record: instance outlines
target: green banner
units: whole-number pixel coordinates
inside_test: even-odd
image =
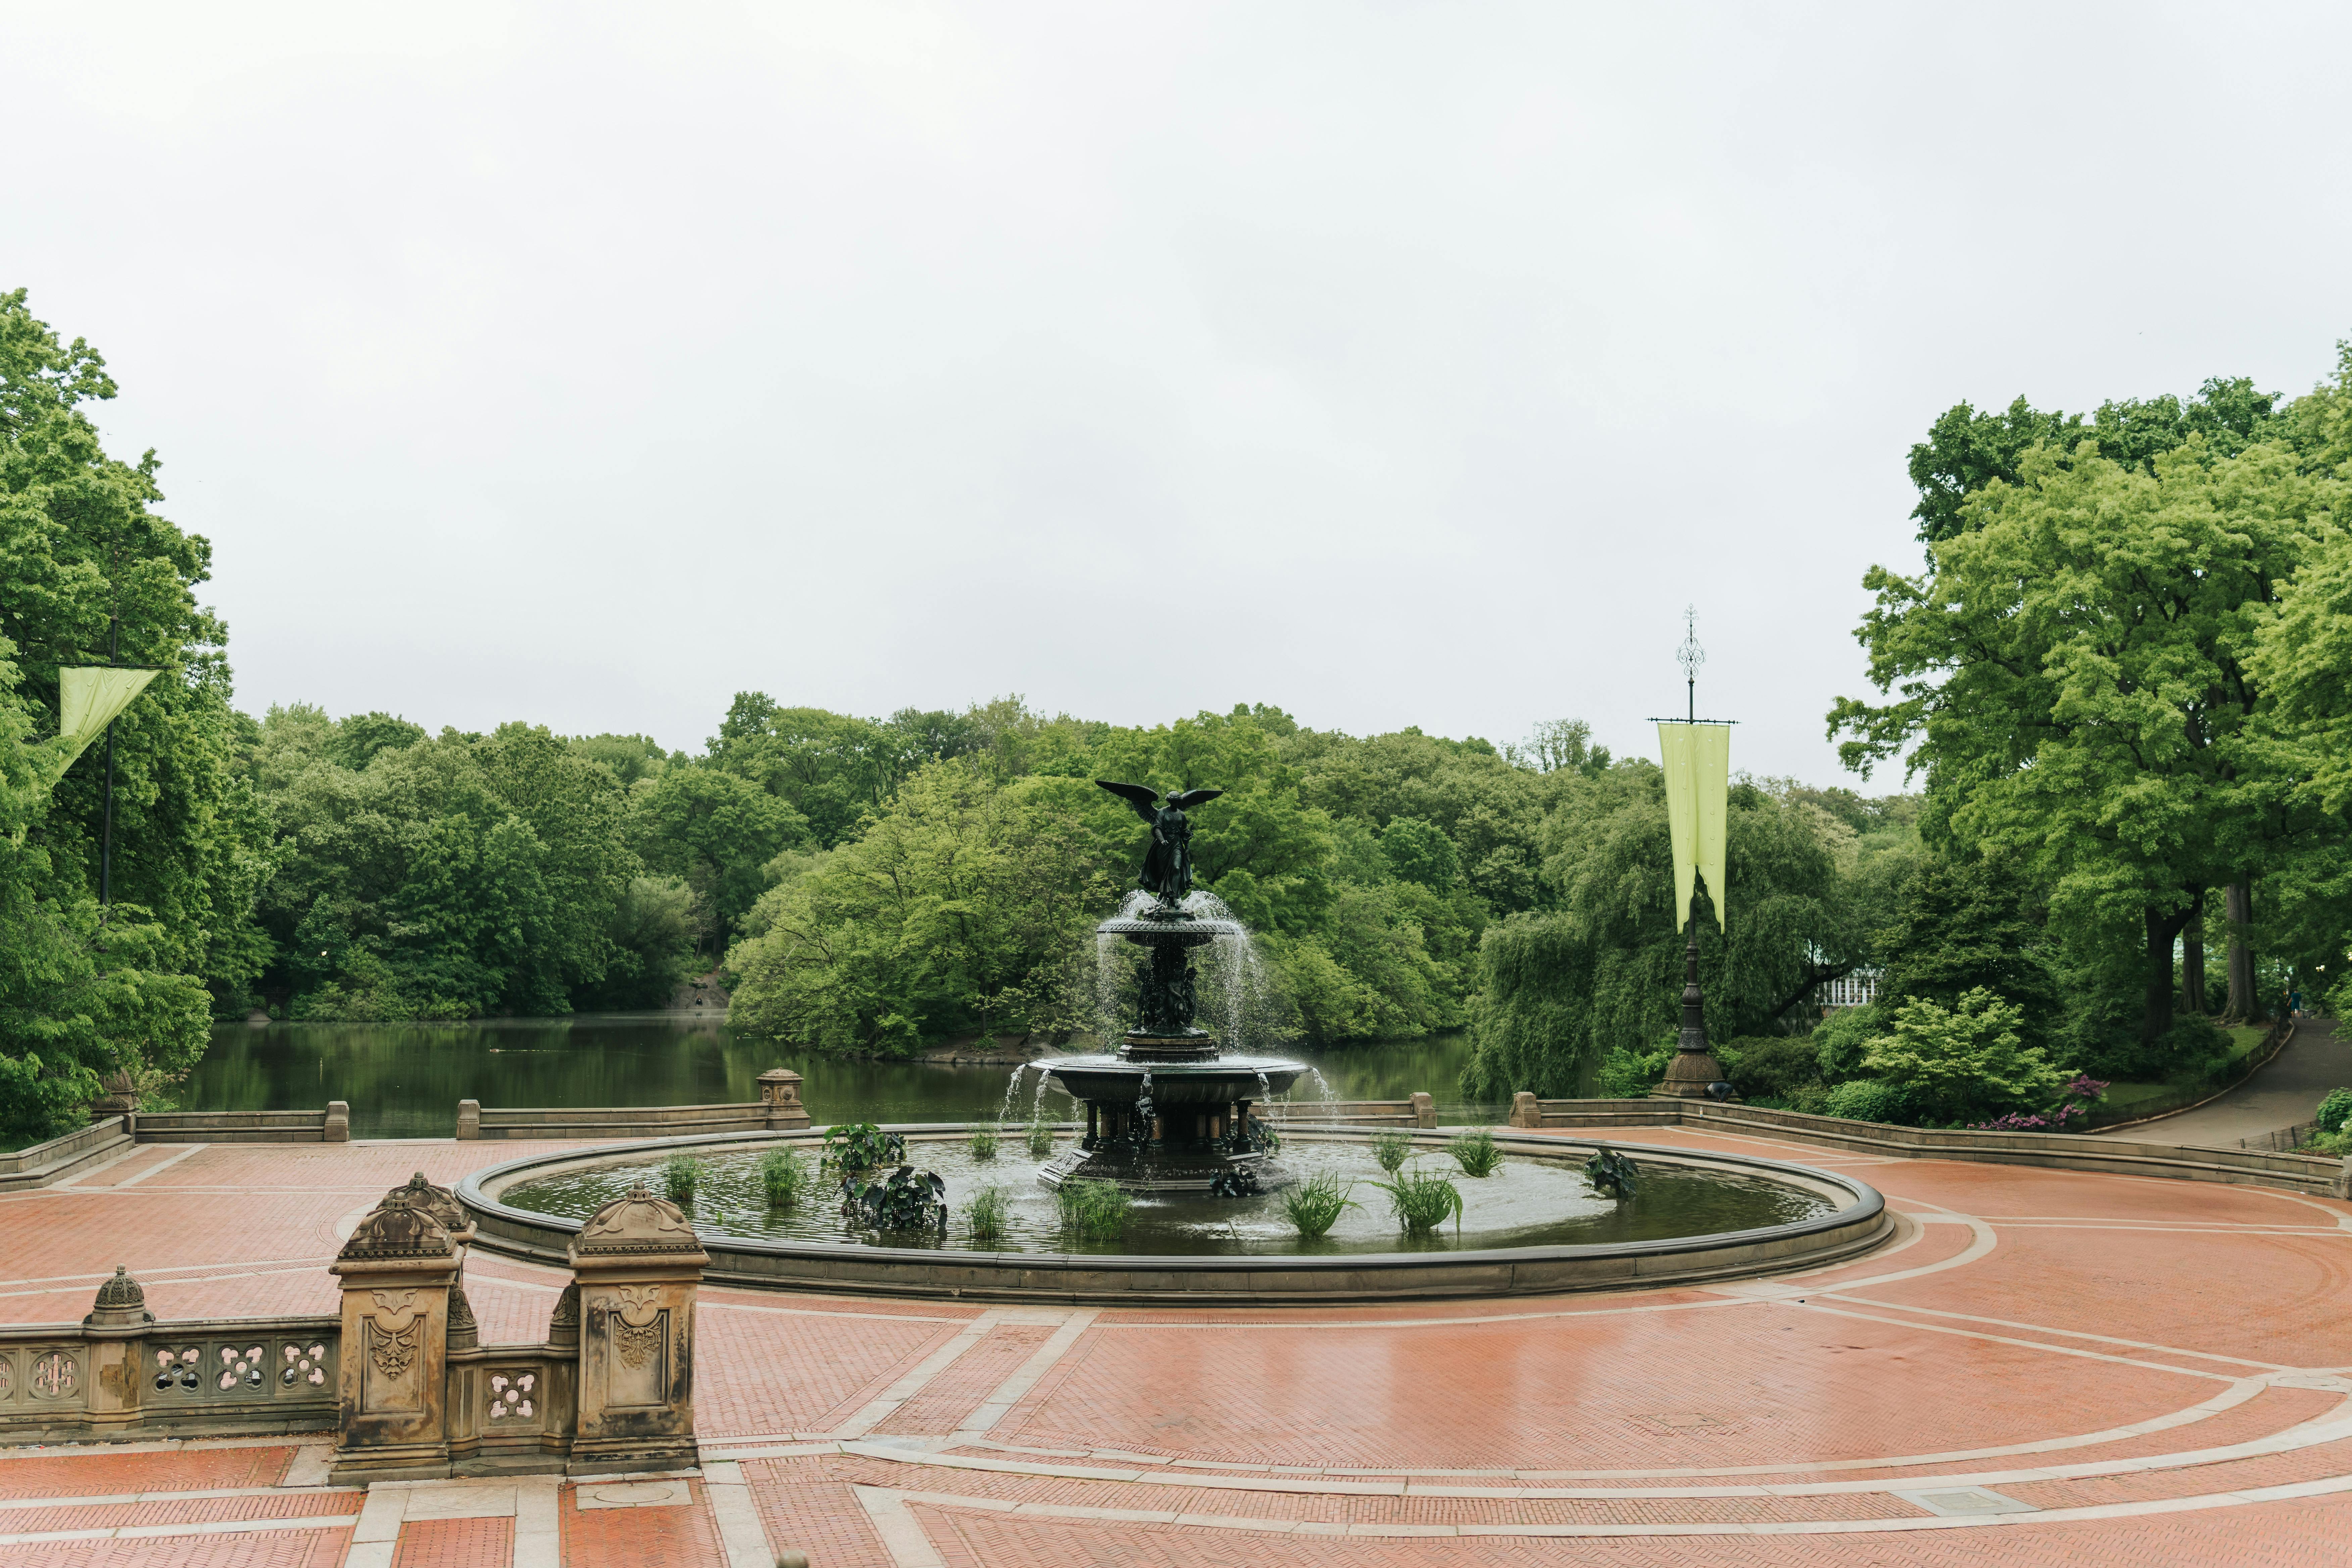
[[[1728,729],[1727,725],[1661,722],[1659,731],[1675,871],[1677,931],[1685,928],[1696,878],[1704,877],[1721,930],[1726,926],[1725,872],[1728,772]]]

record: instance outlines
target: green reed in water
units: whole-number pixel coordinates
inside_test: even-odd
[[[808,1164],[790,1149],[771,1149],[762,1155],[759,1169],[761,1184],[770,1205],[780,1207],[793,1206],[812,1184],[813,1177]]]
[[[1004,1232],[1009,1203],[1009,1191],[1002,1185],[991,1184],[981,1188],[962,1205],[961,1212],[970,1238],[976,1242],[989,1242],[999,1238]]]
[[[1303,1239],[1313,1240],[1323,1237],[1347,1209],[1361,1206],[1351,1201],[1352,1183],[1343,1184],[1337,1173],[1324,1172],[1289,1189],[1283,1196],[1284,1211]]]

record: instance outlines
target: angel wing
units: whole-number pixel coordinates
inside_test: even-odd
[[[1221,789],[1201,788],[1172,795],[1169,798],[1169,804],[1181,810],[1187,810],[1218,797],[1226,792]]]
[[[1158,791],[1145,785],[1097,779],[1097,785],[1128,800],[1139,816],[1147,822],[1155,822],[1159,797]]]

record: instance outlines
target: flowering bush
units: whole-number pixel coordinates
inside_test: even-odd
[[[2063,1132],[2088,1120],[2090,1104],[2103,1097],[2110,1084],[2079,1073],[2062,1088],[2062,1102],[2053,1110],[2043,1113],[2016,1112],[1973,1125],[1980,1130]]]

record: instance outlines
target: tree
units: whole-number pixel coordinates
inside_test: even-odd
[[[223,1005],[234,1005],[256,974],[259,947],[251,928],[253,893],[268,870],[266,825],[235,763],[239,724],[232,710],[223,623],[195,604],[194,588],[209,577],[210,545],[152,510],[163,499],[153,452],[129,465],[108,456],[82,405],[117,395],[102,358],[79,338],[68,346],[30,313],[23,289],[0,295],[0,636],[12,645],[21,699],[53,731],[60,666],[118,661],[163,671],[114,724],[113,896],[150,912],[163,932],[159,961],[208,982]],[[32,829],[49,870],[40,895],[68,900],[97,887],[105,787],[104,748],[92,748],[55,784]]]
[[[953,761],[919,769],[856,837],[763,897],[750,923],[757,932],[734,945],[726,965],[736,980],[730,1019],[737,1027],[819,1051],[903,1055],[940,1035],[1069,1026],[1064,993],[1072,956],[1091,947],[1091,925],[1116,898],[1114,873],[1078,809],[1094,787],[1081,780],[1037,778],[998,784],[981,769]]]
[[[809,822],[790,805],[746,779],[707,766],[673,766],[632,793],[632,829],[644,863],[657,872],[683,878],[712,917],[722,942],[734,935],[741,920],[769,884],[763,868],[781,852],[810,838]]]
[[[2019,460],[2019,483],[1991,480],[1963,506],[1964,530],[1932,545],[1933,574],[1914,579],[1874,566],[1864,581],[1879,598],[1860,631],[1884,705],[1841,698],[1829,717],[1846,764],[1864,773],[1915,745],[1908,766],[1928,771],[1932,822],[1961,847],[2008,855],[2050,889],[2053,911],[2118,941],[2126,922],[2139,928],[2143,1042],[2154,1041],[2171,1023],[2174,942],[2209,889],[2248,878],[2275,847],[2280,789],[2252,724],[2263,697],[2246,660],[2268,602],[2334,497],[2279,445],[2258,443],[2223,458],[2195,437],[2144,474],[2100,456],[2087,441],[2070,454],[2038,446]]]
[[[1584,1091],[1611,1049],[1644,1050],[1673,1028],[1678,1011],[1687,933],[1676,930],[1672,856],[1661,772],[1646,761],[1630,761],[1584,785],[1550,820],[1547,875],[1559,889],[1559,910],[1514,917],[1487,930],[1480,951],[1479,990],[1472,1009],[1474,1055],[1463,1082],[1473,1095],[1499,1098],[1522,1089],[1558,1094]],[[1819,984],[1822,963],[1849,966],[1859,961],[1865,921],[1856,919],[1851,884],[1841,880],[1837,847],[1820,834],[1821,816],[1744,781],[1732,788],[1727,820],[1727,934],[1719,933],[1708,897],[1696,900],[1693,915],[1710,1038],[1723,1040],[1771,1029]]]

